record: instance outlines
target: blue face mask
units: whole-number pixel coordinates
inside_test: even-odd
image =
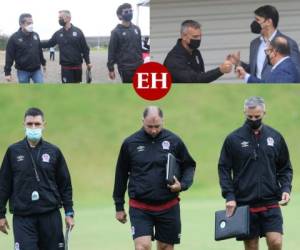
[[[25,134],[28,140],[33,141],[39,141],[41,139],[42,135],[42,129],[40,128],[33,128],[35,129],[30,128],[26,128]]]

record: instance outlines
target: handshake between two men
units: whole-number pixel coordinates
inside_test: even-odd
[[[299,66],[291,55],[291,50],[288,41],[285,37],[281,36],[277,36],[276,38],[269,42],[269,40],[263,54],[260,54],[259,56],[261,63],[256,67],[252,66],[257,62],[250,61],[250,64],[246,64],[240,60],[240,52],[238,52],[228,55],[227,58],[235,67],[235,71],[239,79],[243,79],[247,83],[300,83],[300,73],[297,67]]]

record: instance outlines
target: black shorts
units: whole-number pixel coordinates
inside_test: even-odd
[[[246,237],[241,237],[236,239],[239,240],[248,240],[253,239],[259,237],[265,237],[266,233],[271,232],[277,232],[283,234],[283,220],[281,210],[280,208],[271,208],[264,212],[252,213],[250,211],[250,235]]]
[[[82,69],[66,69],[62,67],[61,68],[61,77],[62,83],[81,83],[82,81]]]
[[[64,237],[62,229],[62,219],[59,210],[56,210],[51,212],[39,215],[23,216],[13,215],[13,227],[15,242],[15,248],[13,249],[20,250],[64,250]]]
[[[180,208],[179,203],[173,207],[167,210],[162,211],[158,212],[152,212],[130,207],[129,212],[131,224],[132,235],[133,239],[143,236],[151,236],[153,241],[155,239],[161,242],[173,245],[174,244],[179,244],[180,242],[181,231]]]

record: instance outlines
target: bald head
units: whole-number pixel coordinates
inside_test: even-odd
[[[270,42],[270,46],[277,52],[284,57],[290,55],[290,47],[286,38],[282,36],[278,36]]]
[[[147,133],[154,138],[155,137],[160,133],[163,127],[163,113],[161,109],[159,107],[155,106],[149,106],[144,110],[143,115],[143,126],[146,133]]]
[[[143,117],[144,119],[148,116],[157,116],[157,115],[161,118],[163,118],[163,113],[161,109],[159,107],[155,106],[150,106],[146,107],[143,113]]]

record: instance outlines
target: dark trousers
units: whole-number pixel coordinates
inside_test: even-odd
[[[133,82],[133,78],[135,71],[136,70],[119,70],[119,73],[123,83],[131,83]]]
[[[64,250],[64,237],[62,229],[62,219],[59,210],[56,210],[51,212],[39,215],[23,216],[13,215],[13,227],[15,242],[15,248],[13,249],[20,250]]]
[[[66,67],[62,66],[61,69],[61,75],[62,83],[81,83],[82,81],[82,68],[80,67]]]
[[[54,61],[55,59],[55,52],[50,52],[50,60]]]

